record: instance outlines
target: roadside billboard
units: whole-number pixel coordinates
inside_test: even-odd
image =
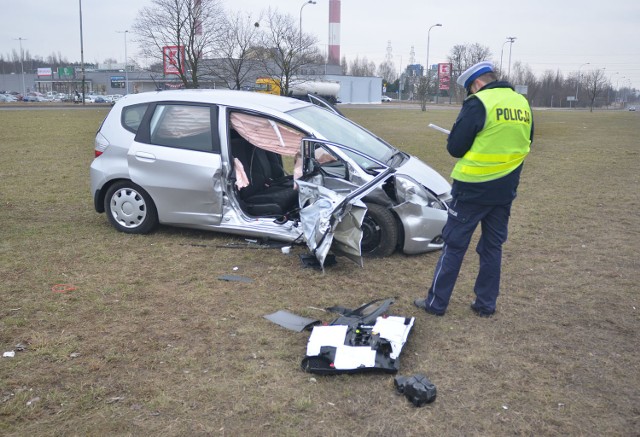
[[[163,61],[164,73],[165,75],[185,73],[184,61],[185,51],[184,46],[164,46],[163,49]]]
[[[452,63],[438,63],[438,70],[439,90],[450,90],[450,83],[452,67]]]

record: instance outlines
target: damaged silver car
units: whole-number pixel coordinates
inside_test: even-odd
[[[239,91],[213,90],[172,90],[128,95],[117,101],[101,125],[95,140],[95,158],[91,165],[91,191],[96,212],[105,212],[111,224],[120,231],[130,233],[148,233],[160,224],[210,230],[287,242],[305,242],[322,263],[330,250],[359,261],[361,256],[388,256],[398,249],[408,255],[436,250],[442,248],[441,232],[446,219],[451,186],[445,179],[422,161],[401,151],[344,117],[333,108],[289,98]]]

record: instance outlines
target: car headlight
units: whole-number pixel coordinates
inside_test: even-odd
[[[396,197],[399,203],[409,202],[421,205],[425,205],[432,208],[446,210],[445,206],[439,199],[420,184],[410,177],[406,175],[397,175],[395,178],[395,183]]]

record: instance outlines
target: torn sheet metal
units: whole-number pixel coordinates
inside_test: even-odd
[[[315,326],[308,341],[306,355],[302,362],[302,369],[311,373],[325,374],[356,373],[368,371],[382,371],[395,374],[399,369],[401,351],[413,326],[415,318],[382,315],[394,300],[388,299],[381,302],[376,301],[352,311],[341,311],[342,315],[329,326]]]
[[[309,248],[319,261],[324,271],[324,261],[333,243],[333,250],[349,258],[361,266],[363,265],[361,254],[362,226],[367,209],[365,205],[360,199],[378,187],[393,174],[393,169],[388,168],[369,182],[346,195],[342,195],[322,186],[314,183],[297,180],[300,204],[302,208],[299,212],[304,236]]]
[[[314,325],[322,323],[318,320],[304,317],[282,310],[263,316],[268,320],[281,326],[287,329],[293,330],[297,332],[301,332],[304,330],[311,330]]]

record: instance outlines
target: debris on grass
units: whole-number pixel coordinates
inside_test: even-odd
[[[40,397],[36,397],[34,398],[33,398],[28,401],[27,400],[26,406],[31,406],[40,401],[41,399]]]
[[[52,287],[52,291],[56,293],[65,293],[73,291],[75,291],[77,287],[71,284],[57,284],[53,286]]]
[[[394,377],[394,385],[398,394],[404,394],[410,402],[417,407],[421,407],[426,404],[431,403],[436,400],[437,391],[436,386],[424,375],[418,374],[408,377],[400,376]]]
[[[317,270],[322,270],[322,266],[318,260],[314,255],[308,254],[300,254],[299,257],[304,268],[313,268]],[[335,255],[329,254],[326,258],[324,262],[324,267],[328,267],[336,265],[337,263]]]
[[[219,280],[234,282],[241,282],[250,283],[254,281],[250,278],[242,276],[234,275],[223,275],[218,277]]]
[[[3,353],[3,358],[11,358],[15,357],[15,351],[11,350],[13,351],[7,351]]]
[[[320,320],[303,317],[280,309],[279,311],[263,316],[267,319],[280,326],[297,332],[301,332],[305,330],[311,330],[313,326],[321,323]]]

